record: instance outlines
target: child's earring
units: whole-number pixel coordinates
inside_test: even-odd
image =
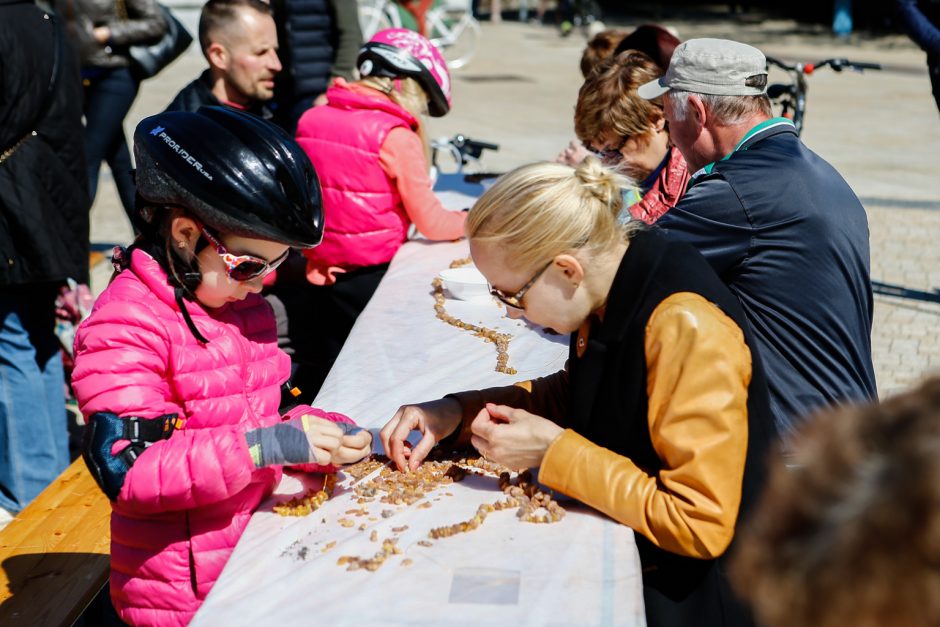
[[[186,248],[186,242],[182,240],[181,240],[177,242],[177,244],[178,248],[182,249]]]

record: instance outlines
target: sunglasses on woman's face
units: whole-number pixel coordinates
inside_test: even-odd
[[[522,300],[525,295],[538,279],[552,264],[553,259],[535,273],[529,281],[513,294],[508,294],[490,285],[490,293],[506,306],[521,310],[525,308]]]
[[[595,155],[604,163],[610,165],[616,165],[624,158],[621,151],[629,139],[624,137],[618,146],[608,149],[597,150],[592,147],[587,146],[588,151]]]
[[[263,277],[276,269],[288,257],[289,249],[271,262],[251,255],[235,255],[231,253],[204,227],[200,227],[201,232],[211,244],[226,266],[228,276],[233,280],[243,282]]]

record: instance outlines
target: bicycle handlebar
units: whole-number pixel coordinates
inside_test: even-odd
[[[479,160],[484,150],[490,150],[497,151],[500,145],[471,139],[461,134],[458,134],[451,138],[444,137],[432,141],[432,165],[437,165],[437,157],[438,151],[444,151],[452,156],[457,166],[457,171],[462,172],[464,166],[471,161],[475,162]]]
[[[816,70],[828,66],[832,68],[835,72],[840,72],[844,69],[850,69],[858,71],[862,71],[866,69],[875,70],[881,70],[882,66],[877,63],[852,61],[845,58],[834,58],[828,59],[814,63],[803,63],[787,64],[780,60],[773,57],[767,56],[766,59],[768,66],[772,65],[789,72],[807,74],[811,74]]]

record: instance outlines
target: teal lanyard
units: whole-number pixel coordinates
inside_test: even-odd
[[[794,128],[793,122],[790,119],[782,117],[776,117],[764,121],[751,128],[737,144],[733,150],[722,158],[720,161],[725,161],[731,158],[731,156],[741,149],[744,144],[757,134],[767,129],[780,125],[786,125]],[[710,174],[718,162],[711,162],[694,174],[692,178],[694,179],[704,174]]]

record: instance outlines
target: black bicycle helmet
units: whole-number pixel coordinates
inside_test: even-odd
[[[322,241],[324,218],[320,185],[312,164],[300,146],[278,127],[256,116],[229,108],[203,106],[196,112],[166,112],[149,117],[140,122],[134,133],[134,151],[137,163],[137,193],[146,202],[154,205],[183,207],[208,226],[220,232],[273,241],[299,248],[312,248]]]
[[[433,44],[417,32],[406,29],[388,29],[377,32],[360,50],[357,60],[357,66],[361,76],[408,77],[415,79],[429,96],[428,110],[431,116],[440,117],[448,113],[451,103],[450,76],[445,59]]]

